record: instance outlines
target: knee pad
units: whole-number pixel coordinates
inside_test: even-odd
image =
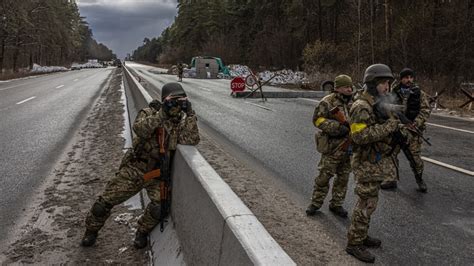
[[[151,202],[149,206],[150,216],[156,220],[160,220],[161,216],[161,205],[156,203]]]
[[[94,216],[98,217],[102,217],[106,216],[109,212],[110,211],[110,207],[105,203],[99,200],[94,203],[92,207],[91,212]]]

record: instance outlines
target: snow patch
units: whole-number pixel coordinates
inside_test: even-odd
[[[64,67],[60,66],[41,66],[37,64],[33,64],[33,66],[30,71],[32,73],[47,73],[52,72],[67,71],[68,69]]]

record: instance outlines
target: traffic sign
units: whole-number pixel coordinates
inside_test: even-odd
[[[231,88],[232,92],[244,91],[245,89],[245,82],[243,78],[239,77],[235,77],[231,82]]]

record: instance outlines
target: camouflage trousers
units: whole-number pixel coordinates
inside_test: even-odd
[[[371,216],[375,210],[377,206],[378,198],[378,194],[380,187],[380,182],[364,182],[362,183],[356,182],[355,193],[358,197],[358,199],[353,211],[352,216],[351,224],[349,228],[348,235],[348,245],[360,245],[367,238],[368,232]]]
[[[423,161],[421,158],[421,151],[422,139],[418,136],[411,136],[409,140],[409,149],[413,156],[414,160],[414,164],[410,163],[410,167],[414,175],[422,175],[424,167]],[[399,178],[397,172],[393,172],[390,174],[385,176],[383,183],[391,181],[397,181]],[[399,163],[398,156],[401,150],[400,146],[396,146],[393,153],[394,162],[398,169]]]
[[[159,223],[160,195],[159,180],[154,179],[145,182],[143,179],[143,168],[130,163],[126,163],[121,165],[118,173],[108,182],[102,195],[98,197],[88,214],[85,222],[87,231],[99,231],[102,227],[110,215],[111,209],[115,206],[125,201],[143,189],[146,189],[149,198],[151,202],[147,205],[144,214],[138,219],[138,231],[148,233]]]
[[[332,198],[330,202],[330,207],[335,207],[342,206],[345,198],[349,176],[351,169],[349,154],[338,158],[327,155],[322,155],[318,165],[319,171],[319,175],[315,179],[315,183],[311,203],[317,207],[321,207],[329,191],[329,181],[335,174],[336,176],[333,183],[332,192]]]

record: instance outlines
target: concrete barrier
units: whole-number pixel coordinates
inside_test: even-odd
[[[296,265],[271,236],[253,214],[207,162],[194,146],[178,145],[172,167],[173,171],[172,218],[186,264],[191,265]],[[138,98],[137,92],[141,93],[145,102],[152,99],[125,67],[124,74],[130,89],[139,91],[130,93]],[[153,254],[159,256],[157,247],[152,245],[152,250],[157,249]],[[158,242],[152,239],[152,243]],[[152,237],[158,235],[153,233]]]

